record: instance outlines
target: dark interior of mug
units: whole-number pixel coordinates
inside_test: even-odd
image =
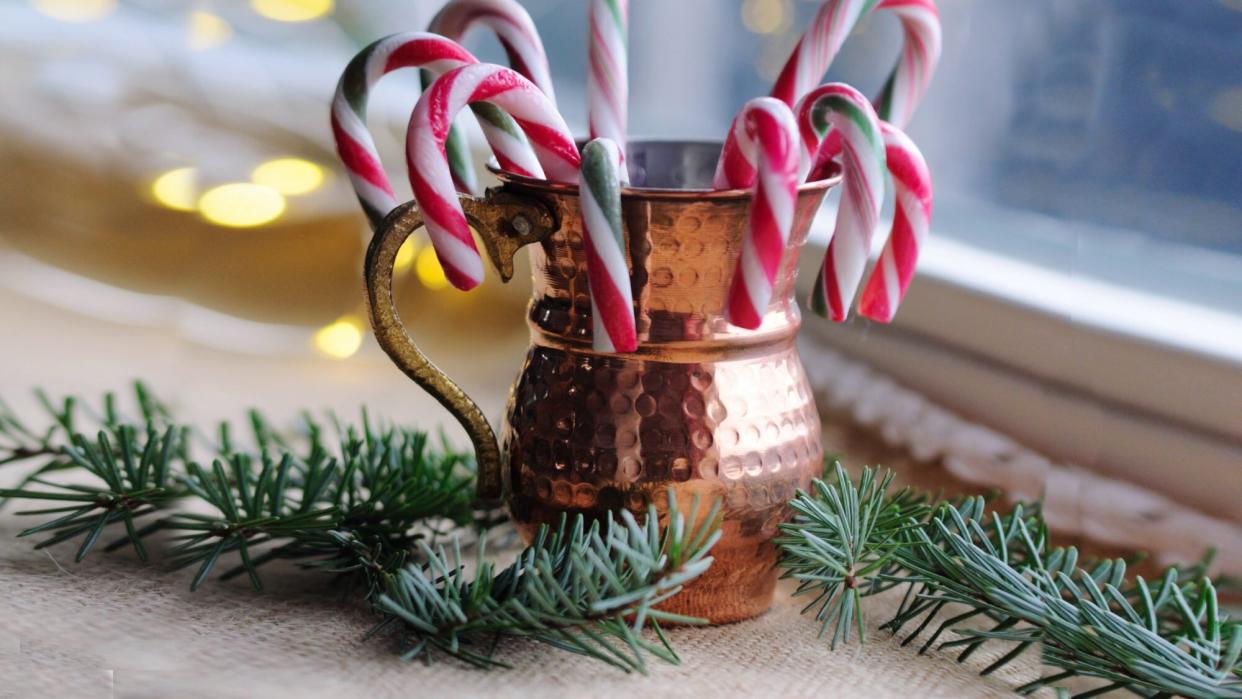
[[[712,189],[712,182],[721,147],[720,142],[664,141],[630,141],[627,146],[626,162],[629,173],[631,186],[637,188],[679,190]]]
[[[656,140],[634,140],[627,143],[626,156],[631,188],[660,192],[708,192],[714,190],[712,183],[722,146],[721,142],[705,141]],[[501,172],[493,158],[487,167],[507,181],[518,181],[528,183],[542,182]],[[823,180],[833,179],[839,174],[839,170],[833,170]],[[580,149],[586,142],[579,141],[577,145]],[[553,183],[551,187],[564,187]]]

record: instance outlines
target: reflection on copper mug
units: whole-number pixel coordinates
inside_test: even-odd
[[[839,176],[801,186],[790,245],[761,327],[749,331],[727,324],[723,316],[730,279],[738,258],[751,197],[748,191],[708,191],[720,145],[707,143],[631,142],[627,157],[633,186],[621,189],[639,346],[633,354],[600,354],[591,349],[592,319],[576,187],[498,174],[503,183],[480,198],[462,196],[462,206],[505,282],[511,278],[516,250],[529,245],[535,283],[527,317],[532,343],[512,391],[499,442],[478,406],[417,349],[393,307],[392,274],[397,249],[422,223],[412,202],[399,207],[384,222],[369,247],[365,271],[372,324],[379,343],[399,367],[452,412],[468,431],[477,451],[480,495],[488,499],[505,498],[514,521],[528,541],[540,524],[555,524],[563,513],[595,515],[625,507],[640,515],[652,501],[663,514],[670,486],[684,512],[693,497],[723,502],[723,536],[711,553],[717,562],[664,608],[721,623],[753,617],[769,608],[776,579],[774,535],[790,513],[786,502],[822,470],[820,422],[794,341],[801,318],[793,296],[798,254],[820,202]]]

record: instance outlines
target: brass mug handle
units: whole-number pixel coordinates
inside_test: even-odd
[[[367,251],[364,270],[368,315],[378,343],[397,366],[450,412],[465,429],[475,448],[478,472],[477,495],[481,500],[494,501],[503,497],[504,482],[499,445],[493,429],[476,402],[418,348],[409,334],[394,305],[392,282],[397,252],[406,239],[423,225],[423,219],[414,202],[408,202],[391,211],[377,229]],[[514,256],[521,247],[544,240],[560,226],[551,207],[537,198],[519,195],[498,188],[488,190],[481,199],[461,194],[460,199],[467,221],[478,234],[502,281],[507,282],[512,278]]]

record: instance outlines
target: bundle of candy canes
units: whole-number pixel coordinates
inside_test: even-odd
[[[456,194],[474,190],[476,178],[462,130],[454,124],[469,105],[501,169],[530,178],[578,184],[592,307],[595,349],[608,353],[636,350],[635,312],[621,214],[621,190],[628,182],[624,160],[628,90],[627,65],[628,0],[589,0],[589,64],[587,77],[590,141],[580,153],[556,105],[546,53],[532,19],[515,0],[449,0],[424,32],[400,33],[378,40],[359,53],[343,71],[332,106],[331,122],[336,145],[361,204],[374,228],[398,205],[365,122],[367,93],[381,76],[400,68],[421,68],[425,90],[413,110],[406,138],[406,157],[413,194],[446,277],[457,288],[468,291],[482,281],[483,265]],[[726,137],[713,182],[715,189],[753,189],[749,221],[725,306],[728,321],[743,328],[758,328],[771,299],[776,276],[787,251],[799,183],[822,178],[838,166],[842,173],[841,197],[834,229],[811,299],[811,309],[838,322],[846,319],[866,267],[888,177],[892,178],[896,203],[891,232],[858,302],[860,315],[883,322],[891,321],[910,281],[928,231],[932,207],[931,179],[920,151],[903,132],[928,85],[940,53],[941,33],[935,0],[825,0],[792,52],[769,96],[749,100],[737,114]],[[819,84],[853,28],[874,10],[891,10],[901,21],[904,42],[900,58],[873,102],[845,83]],[[477,26],[493,32],[505,49],[511,68],[481,63],[456,42]]]

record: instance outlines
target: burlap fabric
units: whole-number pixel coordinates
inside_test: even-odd
[[[649,676],[629,676],[601,664],[528,642],[506,644],[499,655],[516,669],[481,672],[448,660],[429,666],[396,660],[389,640],[359,640],[375,618],[365,609],[333,592],[321,577],[293,570],[269,571],[265,593],[254,593],[243,580],[188,592],[191,571],[170,573],[157,564],[142,566],[130,553],[98,554],[75,566],[72,546],[34,552],[29,541],[14,538],[22,523],[8,508],[0,514],[0,697],[303,697],[336,696],[505,697],[650,696],[691,697],[773,696],[962,697],[1007,696],[1012,687],[1037,677],[1036,659],[1030,656],[985,679],[976,674],[1004,649],[986,649],[959,666],[949,654],[932,651],[923,657],[873,628],[887,617],[897,600],[881,598],[868,601],[871,631],[865,648],[854,644],[833,652],[783,588],[772,610],[761,618],[725,627],[674,630],[670,637],[684,660],[679,668],[652,661]],[[59,311],[0,291],[0,326],[21,329],[20,340],[0,342],[0,389],[22,412],[34,408],[25,391],[35,385],[87,395],[119,386],[140,373],[190,420],[238,417],[243,406],[262,405],[277,419],[293,417],[297,408],[322,405],[351,415],[363,401],[379,414],[430,427],[442,419],[433,402],[423,398],[371,346],[347,365],[309,358],[249,357],[200,348],[163,329],[125,327]],[[525,339],[520,334],[458,352],[441,346],[432,355],[456,360],[492,412],[498,407]],[[870,448],[841,425],[828,424],[827,441],[862,459],[901,465],[902,457]],[[937,470],[906,463],[906,470],[930,485]],[[9,484],[15,474],[0,469],[0,483]]]
[[[49,556],[15,540],[13,520],[5,517],[0,534],[0,697],[363,697],[410,696],[440,697],[527,696],[551,697],[612,696],[722,697],[743,696],[991,697],[1009,695],[1009,689],[1036,676],[1033,661],[1022,662],[984,679],[975,674],[1002,651],[982,652],[962,666],[938,651],[922,656],[872,628],[867,644],[829,650],[812,619],[798,615],[798,606],[782,589],[772,610],[759,619],[723,627],[671,630],[671,639],[684,661],[679,668],[653,661],[648,676],[627,675],[596,662],[529,642],[512,642],[499,649],[499,657],[515,666],[512,670],[477,671],[446,659],[430,666],[396,660],[390,639],[359,640],[375,617],[324,587],[322,578],[293,571],[268,576],[268,590],[256,594],[244,584],[207,585],[195,594],[188,591],[189,573],[167,573],[124,556],[105,556],[74,566],[71,549],[54,549]],[[885,618],[896,600],[879,598],[868,604],[873,624]]]

